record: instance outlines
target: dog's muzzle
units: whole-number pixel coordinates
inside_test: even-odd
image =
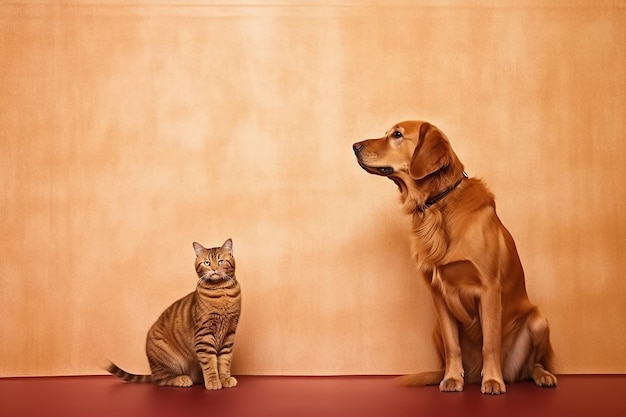
[[[393,174],[394,170],[392,167],[371,167],[365,164],[362,160],[361,152],[366,146],[362,142],[358,142],[353,144],[353,150],[357,158],[357,160],[360,166],[369,173],[377,175],[386,176]]]

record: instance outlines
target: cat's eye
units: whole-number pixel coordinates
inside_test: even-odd
[[[218,262],[218,266],[219,265],[223,264],[224,260],[219,260]]]
[[[210,266],[211,264],[210,260],[206,260],[202,263],[206,266]]]

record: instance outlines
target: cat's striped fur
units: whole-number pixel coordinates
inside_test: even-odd
[[[235,334],[241,310],[241,296],[240,287],[235,276],[235,261],[232,248],[232,240],[228,239],[221,247],[207,249],[195,241],[193,245],[196,255],[195,265],[198,278],[196,290],[174,303],[164,311],[148,332],[146,344],[146,351],[151,370],[151,375],[136,375],[127,372],[110,362],[106,369],[114,375],[128,382],[152,382],[161,386],[189,387],[194,383],[204,383],[206,389],[212,390],[236,386],[237,381],[230,373]]]

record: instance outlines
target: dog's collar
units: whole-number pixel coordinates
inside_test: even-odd
[[[463,176],[453,185],[447,188],[440,193],[426,200],[426,202],[421,206],[416,207],[416,211],[424,213],[424,211],[444,198],[452,191],[459,186],[464,179],[469,178],[467,173],[463,170]]]

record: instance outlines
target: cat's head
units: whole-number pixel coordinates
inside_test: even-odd
[[[199,283],[217,283],[229,280],[234,279],[235,275],[235,260],[233,254],[232,243],[232,239],[227,239],[221,247],[207,248],[196,242],[192,242],[196,255],[195,264],[195,268],[199,278]]]

